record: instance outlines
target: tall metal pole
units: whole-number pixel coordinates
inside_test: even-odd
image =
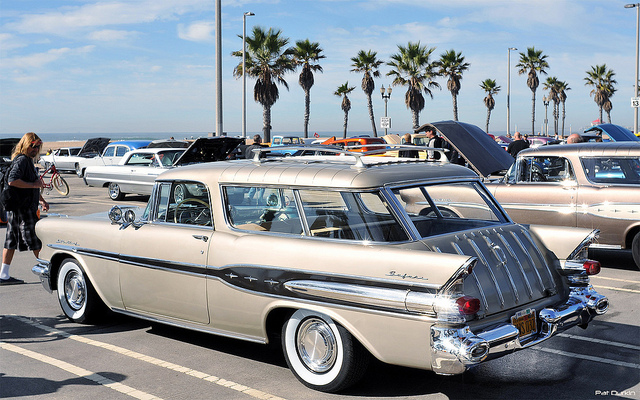
[[[623,7],[628,8],[636,8],[637,19],[636,24],[636,61],[635,74],[634,93],[633,97],[638,97],[638,87],[640,55],[639,56],[640,42],[640,3],[634,3],[632,4],[627,4]],[[634,134],[638,133],[638,107],[634,107]]]
[[[242,101],[242,137],[246,139],[246,73],[245,75],[246,63],[246,17],[256,15],[251,12],[245,12],[243,15],[243,44],[242,75],[243,84]]]
[[[222,94],[222,39],[221,16],[221,0],[216,0],[215,3],[216,6],[215,17],[216,47],[216,57],[215,55],[216,63],[216,129],[215,136],[222,136],[223,132]]]
[[[507,100],[507,135],[509,138],[510,134],[510,52],[518,49],[514,47],[510,47],[509,49],[508,47],[508,69]]]

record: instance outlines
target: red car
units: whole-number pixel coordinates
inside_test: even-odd
[[[335,136],[328,139],[321,144],[326,145],[332,145],[339,146],[348,150],[356,152],[364,152],[368,151],[375,150],[387,147],[387,143],[384,139],[376,137],[355,137],[344,139],[338,139],[337,140]],[[367,148],[365,145],[375,145]],[[364,146],[366,147],[358,147],[350,148],[354,146]]]

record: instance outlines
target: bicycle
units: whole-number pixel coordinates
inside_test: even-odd
[[[47,194],[51,192],[52,189],[54,189],[63,196],[67,196],[69,193],[69,185],[60,174],[53,163],[51,163],[40,176],[44,186],[42,187],[41,192],[42,193],[46,192]],[[44,179],[45,175],[51,171],[51,176],[48,183]]]

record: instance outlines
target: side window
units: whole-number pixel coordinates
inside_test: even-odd
[[[110,146],[106,148],[103,155],[105,157],[113,157],[115,154],[115,146]]]
[[[123,146],[118,146],[116,150],[116,155],[117,157],[121,157],[124,156],[125,153],[129,151],[129,150],[127,147]]]
[[[519,166],[520,170],[519,181],[526,182],[560,182],[575,179],[571,164],[566,158],[562,157],[546,156],[548,157],[530,157],[522,159]]]
[[[228,220],[232,226],[238,229],[284,233],[299,235],[303,233],[302,224],[296,208],[294,195],[292,189],[271,188],[243,186],[228,186],[223,188]]]
[[[150,218],[154,221],[187,225],[208,226],[212,226],[212,218],[209,194],[206,186],[200,183],[192,182],[164,182],[159,184],[158,190],[156,192],[156,213]]]
[[[152,153],[136,153],[131,155],[131,157],[127,160],[126,165],[131,165],[146,166],[151,164],[155,155]]]
[[[69,156],[69,151],[66,149],[61,149],[59,155],[60,156]]]

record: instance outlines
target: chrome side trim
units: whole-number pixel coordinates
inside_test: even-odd
[[[596,241],[600,234],[600,230],[595,229],[575,248],[568,258],[569,260],[577,258],[577,256],[585,246],[591,247],[614,248],[621,248],[621,246],[611,246],[592,244],[592,242]]]
[[[537,268],[533,259],[531,255],[524,245],[524,244],[518,235],[514,231],[510,231],[511,234],[514,238],[518,244],[520,248],[527,257],[530,263],[531,267],[534,271],[536,275],[538,282],[540,286],[540,290],[543,294],[545,292],[546,288]]]
[[[552,274],[549,266],[541,252],[539,248],[536,244],[532,237],[530,232],[524,228],[522,231],[526,238],[528,239],[535,251],[540,260],[541,263],[545,268],[549,277],[549,279],[553,289],[556,289],[557,286]]]
[[[516,305],[520,302],[519,295],[518,291],[510,271],[509,270],[506,256],[500,247],[491,241],[489,237],[483,236],[484,239],[487,246],[491,251],[496,259],[500,264],[497,266],[501,266],[507,276],[510,285],[512,289]],[[500,250],[500,252],[497,251]]]
[[[32,268],[32,272],[40,278],[41,283],[45,289],[50,293],[52,293],[52,287],[50,279],[50,270],[51,264],[49,261],[37,258],[38,263]]]
[[[427,314],[435,316],[433,304],[436,297],[434,294],[410,291],[411,290],[389,289],[342,283],[328,282],[320,282],[308,280],[288,281],[283,286],[291,292],[319,298],[323,298],[378,307],[394,309],[402,311],[414,312]]]

